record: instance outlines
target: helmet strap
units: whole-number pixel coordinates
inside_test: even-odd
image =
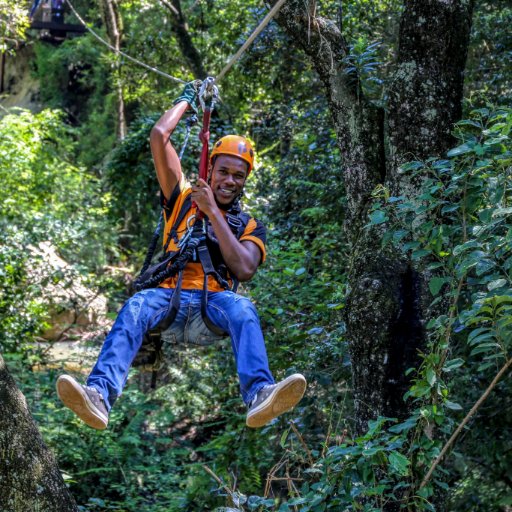
[[[210,164],[209,168],[208,169],[207,180],[206,180],[208,185],[211,186],[212,177],[213,171],[213,164]]]
[[[231,210],[236,210],[234,211],[239,212],[241,211],[240,202],[242,198],[244,193],[244,189],[242,189],[240,193],[234,200],[231,204],[230,209]]]

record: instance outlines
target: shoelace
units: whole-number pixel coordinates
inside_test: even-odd
[[[93,396],[98,398],[101,402],[104,402],[104,399],[102,395],[96,388],[92,386],[88,386],[84,385],[84,389],[90,391],[94,392],[93,395]]]
[[[249,405],[249,408],[253,406],[257,401],[259,395],[263,392],[269,388],[273,386],[274,385],[266,385],[258,391]]]

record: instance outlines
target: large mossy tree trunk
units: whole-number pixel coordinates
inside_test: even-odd
[[[25,398],[10,375],[0,354],[0,512],[74,512],[78,509],[62,478],[53,455],[45,445],[35,422],[28,409]]]
[[[414,266],[401,254],[381,249],[382,226],[371,230],[365,229],[372,191],[379,184],[386,185],[394,195],[413,195],[419,186],[397,171],[403,162],[430,156],[443,156],[453,142],[450,132],[454,122],[460,118],[463,89],[463,75],[468,47],[473,6],[473,0],[405,0],[401,17],[396,67],[387,95],[389,99],[386,111],[378,108],[365,98],[359,81],[345,71],[344,59],[349,51],[348,43],[334,21],[315,16],[314,1],[289,0],[281,10],[277,20],[309,57],[325,87],[342,159],[342,169],[348,201],[346,236],[352,247],[352,259],[349,263],[349,294],[345,311],[352,363],[356,426],[358,433],[366,431],[368,420],[380,415],[402,418],[409,412],[402,397],[408,386],[404,371],[418,363],[418,353],[425,345],[425,325],[428,315],[428,278],[422,268]]]

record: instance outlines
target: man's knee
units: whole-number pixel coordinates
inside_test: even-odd
[[[234,307],[236,314],[239,318],[243,320],[247,320],[258,319],[258,313],[256,308],[254,304],[247,297],[236,296],[234,300]]]
[[[143,295],[143,292],[139,292],[127,300],[123,309],[123,313],[130,315],[133,321],[137,322],[139,319],[146,303],[145,295]]]

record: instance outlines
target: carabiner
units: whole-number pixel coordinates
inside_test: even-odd
[[[213,110],[214,107],[219,98],[219,92],[217,87],[215,84],[215,78],[211,77],[207,77],[202,83],[198,93],[199,102],[203,111],[205,111],[206,107],[206,101],[211,98],[210,110]]]
[[[178,249],[182,249],[188,242],[192,234],[193,228],[194,230],[193,222],[195,222],[196,216],[195,214],[190,216],[187,220],[187,231],[179,241],[177,245]]]

